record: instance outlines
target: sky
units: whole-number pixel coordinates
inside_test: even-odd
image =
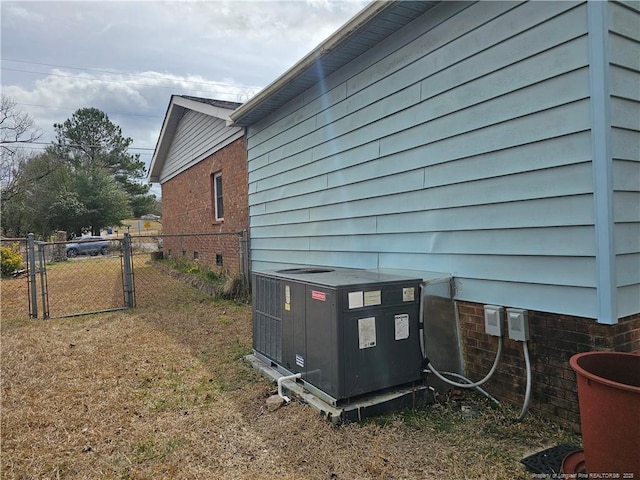
[[[113,122],[122,128],[124,137],[132,137],[131,153],[139,153],[148,166],[151,160],[171,94],[181,94],[241,102],[246,101],[282,74],[368,4],[368,0],[234,0],[230,1],[216,0],[170,2],[154,1],[2,1],[0,5],[1,27],[1,92],[16,102],[18,109],[29,114],[42,132],[40,142],[49,143],[55,139],[53,124],[65,122],[78,108],[93,107],[103,110]],[[158,195],[160,186],[154,185],[152,191]]]

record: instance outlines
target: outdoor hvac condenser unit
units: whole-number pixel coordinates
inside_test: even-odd
[[[343,400],[369,393],[420,380],[421,376],[421,355],[419,339],[419,323],[420,279],[367,270],[305,267],[301,268],[253,273],[253,324],[254,352],[257,357],[286,374],[301,373],[305,388],[334,405]]]

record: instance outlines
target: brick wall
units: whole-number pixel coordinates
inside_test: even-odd
[[[554,419],[565,425],[578,430],[580,425],[576,377],[569,365],[569,358],[576,353],[588,351],[605,350],[627,352],[640,352],[640,314],[620,320],[617,325],[602,325],[591,319],[532,311],[528,311],[530,335],[529,348],[533,379],[530,410]],[[494,360],[498,339],[484,333],[484,314],[483,305],[469,302],[458,302],[459,321],[466,375],[473,380],[479,380],[489,371]],[[483,387],[498,399],[519,405],[523,404],[526,381],[526,372],[522,344],[511,340],[505,335],[501,361],[493,377]],[[504,332],[508,331],[505,317]]]
[[[233,276],[241,273],[239,261],[240,236],[234,233],[202,233],[198,234],[163,235],[163,253],[166,258],[182,258],[194,265],[206,266],[210,270],[227,273]]]
[[[248,186],[246,152],[246,139],[242,137],[173,178],[162,184],[163,234],[206,233],[218,233],[231,235],[193,237],[192,244],[186,236],[179,241],[168,237],[164,239],[164,247],[165,255],[170,248],[172,256],[181,255],[193,259],[194,252],[198,252],[199,260],[212,268],[216,269],[216,254],[222,254],[224,268],[233,273],[239,271],[238,246],[238,237],[231,234],[248,229]],[[224,221],[216,221],[214,214],[212,175],[218,172],[222,174],[224,213]]]

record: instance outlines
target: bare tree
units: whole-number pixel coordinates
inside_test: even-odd
[[[244,87],[237,93],[236,98],[237,98],[237,102],[243,103],[248,101],[249,100],[257,94],[258,90],[249,88],[248,87]]]
[[[20,145],[36,142],[42,135],[41,130],[36,126],[34,121],[28,113],[19,110],[15,101],[3,94],[0,101],[0,185],[2,192],[2,201],[8,200],[14,194],[16,175],[27,158],[23,149]]]

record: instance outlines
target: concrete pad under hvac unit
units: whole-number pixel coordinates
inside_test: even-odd
[[[297,382],[293,380],[288,380],[283,383],[283,390],[287,395],[300,401],[315,409],[321,415],[334,424],[353,421],[359,421],[369,418],[410,408],[417,408],[434,403],[433,391],[425,385],[405,386],[389,389],[360,397],[355,400],[336,406],[329,404],[305,388],[304,382]],[[254,355],[247,355],[244,360],[266,376],[276,382],[283,374],[276,368]]]

